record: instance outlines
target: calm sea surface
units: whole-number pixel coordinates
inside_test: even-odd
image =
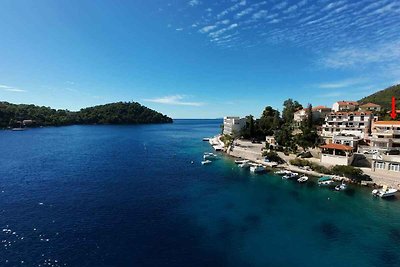
[[[232,160],[225,157],[208,166],[201,166],[202,153],[210,150],[209,144],[200,139],[219,133],[220,120],[177,120],[174,124],[135,126],[76,126],[53,128],[32,129],[22,132],[0,131],[0,266],[271,266],[400,266],[400,200],[387,201],[371,197],[369,189],[357,188],[344,192],[335,192],[312,184],[301,185],[270,174],[252,175],[236,167]]]

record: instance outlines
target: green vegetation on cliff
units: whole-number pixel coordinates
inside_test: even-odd
[[[373,103],[381,105],[385,110],[390,110],[391,108],[391,100],[393,95],[396,99],[399,104],[398,100],[400,100],[400,84],[399,84],[387,88],[382,90],[363,98],[358,102],[361,104],[365,104],[370,102]],[[400,110],[400,107],[396,108]]]
[[[0,128],[19,126],[23,120],[32,120],[32,125],[41,126],[57,126],[77,124],[133,124],[156,123],[171,123],[172,119],[160,113],[150,109],[136,102],[120,102],[96,106],[82,109],[76,112],[65,110],[58,110],[47,107],[41,106],[21,104],[13,104],[6,102],[0,102]]]

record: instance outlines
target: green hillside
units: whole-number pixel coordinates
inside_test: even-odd
[[[397,105],[397,109],[400,109],[400,84],[398,84],[377,92],[369,96],[365,97],[358,101],[360,102],[358,103],[365,104],[370,102],[381,105],[384,109],[389,110],[391,109],[391,100],[393,95],[396,99],[398,104]]]
[[[0,102],[0,128],[13,127],[20,126],[22,121],[27,120],[32,120],[32,126],[57,126],[77,124],[132,124],[155,123],[171,123],[172,119],[160,113],[146,107],[136,102],[120,102],[108,104],[82,109],[80,111],[74,112],[67,110],[58,110],[48,107],[23,104],[14,104],[6,102]]]

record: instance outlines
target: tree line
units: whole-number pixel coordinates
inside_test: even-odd
[[[304,107],[298,102],[292,99],[287,99],[283,104],[282,114],[277,110],[273,109],[271,106],[267,106],[264,110],[259,119],[255,119],[252,115],[246,116],[246,125],[242,130],[240,134],[244,139],[251,139],[264,140],[265,136],[274,136],[278,144],[283,147],[296,151],[297,147],[301,147],[305,150],[310,147],[316,147],[319,143],[319,138],[317,132],[317,122],[313,121],[312,110],[312,105],[308,103],[307,111],[307,115],[298,128],[298,134],[293,134],[295,127],[293,121],[294,113]]]
[[[13,127],[20,126],[24,120],[31,120],[33,126],[59,126],[77,124],[133,124],[156,123],[171,123],[172,119],[167,116],[146,107],[136,102],[119,102],[96,106],[82,109],[76,112],[67,110],[60,109],[56,110],[49,107],[23,104],[13,104],[6,102],[0,102],[0,128]]]

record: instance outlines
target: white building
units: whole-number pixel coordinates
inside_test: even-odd
[[[353,153],[353,149],[352,147],[340,144],[329,144],[321,146],[321,163],[327,164],[330,165],[347,165],[345,166],[351,165],[352,162],[354,158]]]
[[[244,118],[229,116],[228,117],[224,117],[223,132],[223,134],[234,135],[234,136],[239,135],[241,130],[246,126],[246,119]]]
[[[349,146],[353,148],[355,152],[356,150],[357,152],[358,144],[360,142],[361,138],[357,136],[349,134],[337,134],[332,137],[332,143],[335,144],[339,144]]]
[[[387,151],[396,150],[400,150],[400,121],[377,121],[372,124],[372,131],[370,140],[371,142],[371,146],[375,149],[383,152]]]
[[[381,111],[381,106],[377,104],[371,103],[368,103],[364,104],[359,107],[360,111],[364,111],[379,112]]]
[[[319,106],[312,108],[312,113],[313,121],[317,121],[323,118],[332,111],[331,110],[331,109],[325,106]],[[307,118],[308,114],[308,108],[304,108],[304,109],[299,110],[294,113],[294,122],[295,126],[300,126],[301,122],[305,120]]]
[[[326,143],[331,143],[334,135],[342,134],[355,136],[361,139],[365,139],[371,131],[371,124],[373,120],[373,116],[371,112],[332,112],[325,117],[325,122],[322,128],[322,136],[325,140]]]
[[[332,109],[333,112],[346,111],[353,111],[357,110],[359,106],[358,102],[354,101],[346,101],[342,100],[344,101],[339,101],[333,104]]]
[[[371,166],[372,171],[380,172],[383,174],[388,173],[386,172],[400,173],[400,156],[398,155],[383,155],[379,153],[374,155],[373,154],[372,163],[372,168]],[[400,175],[398,176],[400,179]]]

